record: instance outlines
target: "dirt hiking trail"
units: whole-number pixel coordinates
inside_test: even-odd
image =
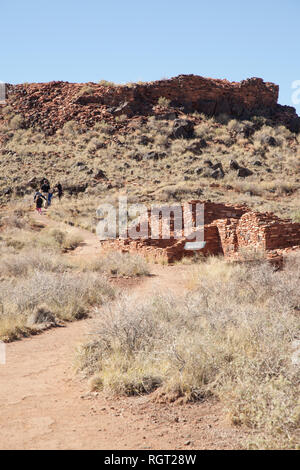
[[[6,345],[7,361],[6,365],[0,365],[0,449],[232,449],[241,448],[247,433],[231,425],[220,403],[209,402],[185,405],[154,403],[149,396],[126,398],[118,398],[89,392],[87,382],[77,377],[74,371],[75,352],[80,343],[86,340],[91,330],[92,319],[86,319],[44,332],[43,334]],[[150,295],[153,290],[160,289],[175,293],[184,288],[186,271],[189,267],[184,265],[172,266],[152,265],[151,270],[153,276],[145,278],[129,289],[139,296]],[[65,230],[78,231],[84,239],[84,244],[76,249],[72,256],[94,255],[99,249],[99,243],[96,236],[84,230],[69,228],[65,225]],[[56,222],[43,215],[34,219],[46,225],[57,227],[64,225]]]

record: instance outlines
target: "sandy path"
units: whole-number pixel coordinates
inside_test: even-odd
[[[183,406],[160,404],[155,404],[147,397],[119,399],[88,393],[87,383],[75,376],[73,365],[76,347],[88,337],[92,320],[88,319],[70,324],[66,327],[53,329],[37,336],[7,345],[7,364],[0,367],[0,449],[124,449],[237,448],[245,434],[231,426],[227,421],[220,405],[209,403]],[[153,266],[153,275],[137,285],[133,290],[140,295],[150,295],[153,290],[161,289],[165,291],[178,292],[185,282],[186,266],[159,266]],[[85,245],[77,249],[78,255],[91,253],[94,249],[98,249],[98,241],[94,235],[78,229],[85,238]],[[40,220],[50,225],[57,225],[53,222],[43,215]]]

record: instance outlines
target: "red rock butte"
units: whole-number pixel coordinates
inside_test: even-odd
[[[237,260],[244,260],[247,251],[252,250],[252,254],[257,252],[281,267],[284,253],[300,249],[300,223],[293,223],[289,220],[278,218],[275,214],[254,212],[245,205],[233,206],[226,204],[192,200],[188,203],[191,209],[188,216],[192,218],[194,230],[197,230],[196,222],[196,204],[204,204],[204,235],[205,247],[199,251],[203,256],[214,255],[223,255],[226,259]],[[153,214],[149,208],[147,217],[133,223],[137,233],[140,229],[141,225],[146,220],[148,235],[140,238],[121,238],[114,240],[105,240],[101,242],[104,250],[116,250],[124,252],[138,253],[150,259],[162,260],[171,263],[194,255],[194,251],[185,250],[186,241],[192,241],[184,235],[184,224],[187,219],[184,215],[185,208],[183,204],[178,215],[176,211],[170,212],[166,218],[163,214],[163,206],[155,214],[159,221],[159,235],[157,239],[151,238],[151,232],[153,225]],[[165,239],[162,235],[162,222],[170,225],[170,239]],[[175,230],[178,226],[182,227],[182,236]],[[179,222],[175,217],[180,217]]]
[[[241,119],[247,119],[253,116],[263,116],[276,123],[285,124],[291,131],[300,132],[300,119],[293,107],[278,105],[278,99],[279,87],[273,83],[265,82],[260,78],[252,78],[237,82],[230,82],[226,80],[214,79],[193,75],[180,75],[173,78],[149,82],[124,85],[99,84],[93,83],[77,84],[59,81],[55,82],[12,85],[7,84],[7,101],[17,112],[23,115],[25,127],[35,126],[41,128],[45,133],[50,135],[63,126],[67,121],[74,120],[84,125],[91,126],[98,121],[114,121],[115,116],[122,114],[130,118],[138,116],[147,116],[159,113],[155,108],[158,103],[159,98],[163,97],[169,100],[171,108],[176,112],[191,113],[195,111],[210,116],[216,116],[224,113],[230,116]]]

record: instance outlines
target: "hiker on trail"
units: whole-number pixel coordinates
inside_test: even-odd
[[[35,204],[36,202],[36,209],[39,214],[42,214],[43,199],[44,200],[46,201],[46,199],[38,190],[35,194],[34,199]]]
[[[50,190],[50,184],[48,179],[43,177],[40,183],[41,187],[41,191],[43,194],[46,202],[45,203],[45,208],[49,207],[48,206],[48,194]]]
[[[51,189],[49,189],[48,195],[47,202],[48,208],[51,204],[51,203],[53,195],[53,190]]]
[[[59,200],[60,200],[63,194],[62,186],[61,183],[58,183],[56,186],[58,192],[58,196]]]
[[[41,181],[41,191],[44,193],[48,193],[50,189],[50,184],[47,178],[43,178]]]

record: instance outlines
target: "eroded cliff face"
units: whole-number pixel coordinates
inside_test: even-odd
[[[275,122],[284,124],[292,131],[298,132],[300,128],[300,119],[292,107],[282,106],[277,103],[279,87],[273,83],[265,82],[259,78],[253,78],[237,82],[213,79],[192,75],[181,75],[174,78],[147,83],[112,86],[92,83],[84,84],[74,84],[66,82],[55,82],[31,84],[7,85],[7,104],[13,108],[15,112],[22,115],[25,127],[33,126],[42,128],[46,133],[52,134],[70,120],[76,120],[82,124],[90,126],[99,120],[113,121],[117,115],[125,115],[129,118],[136,116],[149,116],[161,112],[157,107],[160,96],[170,100],[170,107],[176,112],[191,113],[195,111],[211,116],[216,116],[224,113],[236,118],[245,119],[255,115],[264,116]]]

